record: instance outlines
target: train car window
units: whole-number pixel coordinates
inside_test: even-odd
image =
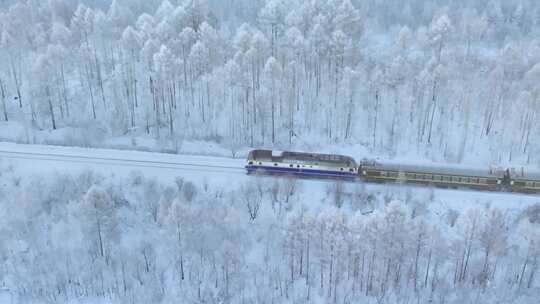
[[[389,176],[393,178],[398,178],[399,176],[400,175],[396,172],[391,172],[390,171]]]
[[[453,176],[452,179],[453,182],[459,182],[460,180],[460,178],[455,176]]]
[[[278,164],[276,163],[274,163],[274,166],[278,166]]]
[[[442,176],[438,175],[435,175],[434,174],[433,179],[437,181],[442,180]]]
[[[404,175],[408,178],[414,178],[414,175],[416,174],[411,173],[407,173]]]
[[[533,183],[530,181],[526,181],[525,184],[528,188],[529,187],[533,186]]]
[[[450,176],[444,176],[443,179],[445,181],[451,181],[452,180]]]
[[[293,166],[293,164],[291,164],[288,166],[292,168]]]
[[[540,182],[535,182],[535,187],[540,187]]]
[[[259,165],[262,165],[262,162],[258,162]]]
[[[484,184],[486,184],[487,183],[487,179],[485,178],[480,178],[479,181],[479,183]]]

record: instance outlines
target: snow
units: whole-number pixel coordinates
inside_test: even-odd
[[[241,181],[244,177],[244,159],[237,159],[218,157],[187,155],[178,155],[159,153],[106,149],[97,149],[55,146],[47,145],[28,145],[0,142],[0,158],[10,165],[17,167],[17,172],[31,176],[35,174],[65,173],[77,175],[86,170],[94,171],[102,174],[123,177],[129,176],[135,170],[144,171],[144,174],[164,182],[172,182],[176,176],[185,176],[198,181],[207,180],[212,182],[225,180],[233,175]]]
[[[0,1],[0,261],[0,303],[75,303],[79,304],[154,303],[495,303],[537,303],[540,289],[540,195],[431,188],[419,186],[286,178],[281,176],[247,176],[243,167],[248,150],[259,149],[337,154],[389,164],[486,171],[490,168],[512,168],[529,176],[540,176],[539,39],[538,6],[535,1],[475,0],[408,1],[296,0],[232,0],[154,1],[140,0],[14,1]]]

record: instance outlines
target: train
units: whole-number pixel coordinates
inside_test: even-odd
[[[540,173],[526,173],[523,169],[519,171],[510,168],[504,169],[469,169],[448,167],[420,166],[397,164],[385,164],[366,159],[356,162],[354,158],[345,155],[282,151],[257,149],[249,152],[245,168],[248,174],[260,174],[283,175],[312,178],[328,178],[352,181],[359,180],[378,183],[389,183],[387,182],[414,184],[446,188],[468,188],[478,190],[518,192],[527,193],[540,193]]]

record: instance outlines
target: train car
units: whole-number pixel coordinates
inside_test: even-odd
[[[347,156],[330,154],[321,154],[298,152],[263,150],[253,150],[249,152],[246,167],[248,174],[258,173],[269,174],[287,174],[296,176],[328,178],[353,179],[358,177],[358,169],[357,164],[353,158]]]
[[[540,172],[526,172],[522,169],[520,173],[513,171],[511,173],[511,181],[510,190],[514,192],[533,193],[540,193]]]
[[[364,180],[374,182],[396,182],[411,183],[429,185],[446,188],[457,188],[464,187],[482,190],[500,190],[504,188],[506,184],[509,184],[509,176],[502,171],[496,172],[493,170],[481,170],[461,169],[445,167],[433,167],[421,166],[381,164],[374,162],[363,161],[360,165],[359,170],[359,174]]]

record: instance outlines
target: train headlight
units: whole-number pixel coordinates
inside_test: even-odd
[[[363,176],[364,175],[367,175],[367,171],[363,170],[365,171],[362,171]]]
[[[497,184],[500,185],[501,184],[501,180],[497,180]]]
[[[510,185],[514,185],[514,181],[512,181],[511,180]]]

